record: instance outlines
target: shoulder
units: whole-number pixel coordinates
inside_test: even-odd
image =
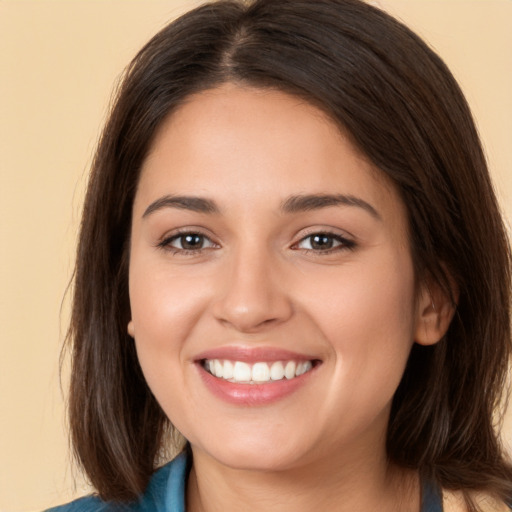
[[[67,504],[48,509],[44,512],[161,512],[184,512],[184,501],[187,460],[185,453],[180,455],[154,473],[144,494],[137,500],[130,503],[106,502],[96,496],[88,496],[80,498]]]
[[[73,501],[67,504],[48,509],[44,512],[106,512],[115,509],[111,508],[111,503],[106,502],[95,496],[86,496]],[[130,509],[126,506],[128,511]]]
[[[443,512],[469,512],[463,496],[461,492],[443,490]],[[492,498],[492,497],[482,494],[476,494],[472,496],[482,512],[510,512],[512,508],[503,502]]]

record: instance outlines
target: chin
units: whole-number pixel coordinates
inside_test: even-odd
[[[212,435],[216,442],[198,443],[191,442],[193,454],[202,453],[227,467],[238,470],[255,471],[265,472],[286,470],[307,463],[308,456],[313,450],[306,448],[311,443],[305,439],[301,440],[294,436],[290,436],[290,428],[285,435],[277,436],[262,432],[248,434],[247,432],[239,436],[230,432],[228,436],[224,435],[216,438]]]
[[[249,447],[233,447],[226,450],[214,450],[208,454],[223,465],[232,469],[244,471],[271,472],[287,470],[299,464],[296,453],[284,453],[280,450],[275,450],[275,447],[267,447],[263,450],[259,448],[252,449]]]

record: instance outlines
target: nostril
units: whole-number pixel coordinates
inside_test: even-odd
[[[215,309],[215,316],[222,324],[231,326],[239,330],[248,332],[270,327],[285,321],[291,317],[292,308],[286,304],[277,304],[277,300],[256,302],[252,304],[236,305],[229,301],[220,302]]]

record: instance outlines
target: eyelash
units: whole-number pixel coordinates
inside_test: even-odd
[[[347,250],[354,250],[356,247],[356,243],[336,233],[331,232],[327,230],[323,231],[321,230],[312,232],[303,237],[296,243],[292,247],[310,254],[321,255],[330,254]],[[297,246],[308,239],[311,239],[316,236],[326,238],[338,243],[336,246],[325,249],[316,250],[311,248],[309,249],[305,248],[301,249]]]
[[[322,255],[348,250],[354,250],[356,247],[356,243],[336,233],[325,231],[314,231],[301,238],[301,239],[290,247],[295,250],[301,250],[309,254]],[[184,230],[165,238],[158,243],[157,247],[173,254],[177,254],[186,256],[199,254],[202,251],[220,247],[206,235],[198,231]],[[191,249],[177,248],[170,245],[177,240],[182,239],[182,244],[186,236],[194,236],[199,237],[204,241],[209,241],[210,247],[203,247],[196,249]],[[332,241],[331,243],[338,243],[338,245],[324,249],[317,250],[312,248],[301,248],[297,246],[310,238],[310,241],[314,236],[323,237]]]
[[[213,248],[218,247],[218,245],[211,241],[210,237],[204,234],[199,231],[189,230],[183,230],[161,240],[157,245],[158,248],[171,252],[172,254],[187,255],[197,255],[200,251],[207,250]],[[211,243],[211,247],[202,247],[198,249],[183,249],[177,248],[172,246],[171,243],[177,240],[182,239],[182,243],[184,241],[183,239],[188,236],[194,236],[199,237],[204,240],[207,240]]]

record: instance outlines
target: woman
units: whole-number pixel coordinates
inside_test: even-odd
[[[71,432],[76,455],[98,493],[58,510],[107,510],[124,504],[130,510],[208,511],[217,510],[329,510],[432,511],[446,510],[504,510],[512,491],[512,468],[500,447],[494,422],[502,400],[510,348],[509,308],[510,266],[509,246],[472,118],[461,92],[445,65],[418,37],[388,15],[357,0],[218,1],[196,9],[163,29],[141,50],[128,69],[97,151],[85,204],[78,253],[70,339],[73,363],[70,403]],[[182,454],[158,471],[171,446]]]

